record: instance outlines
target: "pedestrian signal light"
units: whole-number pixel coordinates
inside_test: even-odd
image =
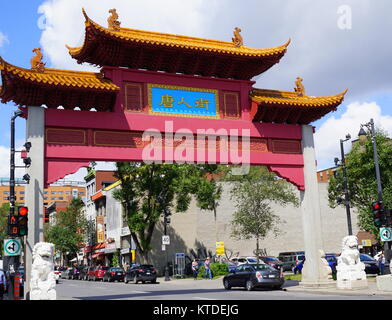
[[[9,236],[13,237],[17,237],[19,234],[19,230],[17,217],[13,215],[9,215],[11,216],[8,216],[8,228],[7,232]]]
[[[26,236],[28,232],[28,208],[26,207],[19,207],[18,210],[18,218],[19,236]]]

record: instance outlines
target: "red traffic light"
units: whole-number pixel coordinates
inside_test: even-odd
[[[19,207],[18,210],[18,215],[22,216],[26,216],[28,213],[28,208],[26,207]]]
[[[373,202],[372,205],[373,210],[380,210],[381,208],[381,203],[379,202]]]

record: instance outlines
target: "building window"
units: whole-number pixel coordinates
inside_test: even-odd
[[[20,200],[24,200],[24,197],[20,197]]]
[[[59,200],[63,200],[63,197],[58,197]]]
[[[48,194],[48,191],[44,191],[44,194]]]
[[[48,197],[44,197],[44,200],[48,200]]]
[[[56,197],[51,197],[51,200],[56,200]]]
[[[20,191],[20,194],[25,194],[25,192],[24,191]]]

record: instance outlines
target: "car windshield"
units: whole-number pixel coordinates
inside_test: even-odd
[[[111,268],[111,270],[116,272],[119,271],[123,271],[123,269],[118,267],[113,267],[115,268]]]
[[[102,270],[107,270],[111,267],[102,267]]]
[[[374,259],[368,255],[364,254],[360,254],[360,260],[363,261],[375,261],[375,259]]]
[[[139,267],[144,268],[153,268],[153,265],[142,265]]]
[[[325,258],[328,262],[332,262],[336,260],[336,257],[334,256],[325,256]]]
[[[253,263],[257,263],[257,259],[253,258],[247,258],[248,262]]]
[[[305,256],[303,255],[299,256],[298,255],[298,260],[301,261],[305,260]]]
[[[258,271],[275,271],[277,270],[272,267],[266,264],[261,264],[253,266],[254,269]]]
[[[264,260],[267,261],[271,262],[272,261],[280,261],[276,258],[274,257],[265,257]]]

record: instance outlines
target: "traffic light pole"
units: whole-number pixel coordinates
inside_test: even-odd
[[[17,110],[11,118],[10,147],[10,179],[9,183],[10,193],[9,199],[10,203],[10,209],[9,216],[15,218],[15,156],[15,122],[16,118],[22,115],[22,111]],[[8,294],[8,300],[14,300],[14,279],[15,273],[18,269],[20,262],[19,256],[13,256],[11,257],[7,257],[6,261],[6,265],[5,269],[8,274],[9,279]]]
[[[169,271],[168,262],[168,251],[166,247],[165,250],[165,259],[166,257],[165,266],[165,281],[170,281]],[[167,233],[167,217],[168,216],[164,215],[164,234],[166,237]]]
[[[348,188],[348,182],[346,165],[344,151],[343,142],[347,140],[344,140],[340,139],[341,156],[341,160],[343,172],[344,186],[345,199],[345,203],[347,218],[348,230],[348,234],[351,235],[353,234],[352,229],[350,206]]]

